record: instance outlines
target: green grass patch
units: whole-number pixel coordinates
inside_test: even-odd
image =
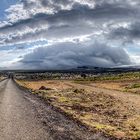
[[[140,83],[135,83],[129,86],[125,87],[125,89],[129,89],[140,88]]]

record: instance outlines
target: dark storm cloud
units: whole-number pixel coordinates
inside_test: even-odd
[[[49,15],[46,13],[38,13],[35,15],[27,19],[21,20],[20,19],[16,22],[12,24],[4,26],[5,27],[0,28],[0,30],[2,30],[6,29],[19,27],[19,25],[24,26],[22,25],[28,26],[31,24],[35,23],[35,24],[39,22],[39,21],[42,22],[42,20],[45,20],[49,22],[49,23],[64,22],[69,22],[73,20],[80,20],[81,22],[81,19],[87,20],[98,19],[106,19],[110,18],[114,19],[123,17],[122,18],[136,14],[136,11],[130,7],[121,6],[114,4],[107,4],[99,5],[97,6],[93,9],[87,6],[76,3],[77,4],[74,4],[72,9],[70,10],[60,10],[59,12]]]
[[[111,67],[114,66],[127,65],[131,64],[130,58],[129,57],[127,53],[121,48],[116,48],[112,47],[102,44],[96,43],[88,46],[80,44],[65,42],[67,43],[62,43],[50,46],[44,47],[40,47],[34,50],[33,52],[26,55],[24,57],[20,62],[21,64],[31,68],[49,68],[47,69],[56,68],[62,69],[67,68],[71,68],[79,66],[86,66],[84,65],[93,66]]]
[[[140,38],[140,22],[136,22],[136,23],[131,24],[127,27],[120,27],[112,30],[109,35],[110,38],[119,39],[123,41],[128,41],[139,40]]]

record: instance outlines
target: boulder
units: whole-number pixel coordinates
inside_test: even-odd
[[[51,90],[53,89],[43,86],[42,86],[38,89],[41,90]]]

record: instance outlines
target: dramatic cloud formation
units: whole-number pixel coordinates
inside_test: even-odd
[[[89,34],[95,31],[100,29],[104,30],[103,24],[108,24],[108,19],[110,19],[110,22],[121,22],[125,19],[126,20],[133,20],[128,17],[139,16],[139,12],[136,7],[132,6],[131,2],[125,5],[124,6],[124,2],[118,1],[119,0],[113,2],[112,0],[107,2],[102,0],[96,1],[93,0],[91,5],[91,1],[84,2],[79,0],[80,1],[60,1],[56,4],[55,0],[27,0],[29,1],[24,0],[22,3],[11,6],[7,11],[9,14],[7,17],[10,21],[4,25],[0,29],[0,36],[6,35],[6,37],[1,39],[1,43],[2,45],[20,42],[24,42],[43,39],[49,39],[65,37],[67,32],[67,37],[75,36],[83,34]]]
[[[87,46],[86,45],[84,46],[81,44],[66,42],[64,43],[60,43],[55,45],[51,45],[43,47],[36,48],[33,52],[26,55],[24,57],[20,62],[26,67],[35,68],[39,68],[46,69],[44,68],[50,69],[54,68],[58,69],[62,69],[73,68],[79,66],[97,66],[110,67],[123,65],[127,65],[131,63],[128,55],[122,48],[118,48],[107,46],[106,45],[97,43],[97,42],[91,45]]]
[[[14,54],[20,47],[20,54],[25,56],[20,58],[15,54],[16,56],[12,62],[21,61],[16,63],[19,64],[27,65],[27,68],[33,67],[35,68],[39,67],[44,68],[55,68],[76,67],[82,65],[86,65],[109,67],[123,65],[135,64],[134,56],[139,56],[131,48],[130,50],[130,46],[135,48],[139,46],[140,28],[139,30],[140,20],[140,1],[138,0],[78,0],[21,0],[12,5],[9,5],[9,9],[5,9],[5,19],[0,21],[0,48],[7,48]],[[37,48],[32,46],[44,45],[44,43],[46,47],[41,47]],[[22,54],[22,49],[29,53]],[[93,43],[97,41],[102,43]],[[14,46],[18,46],[16,50]],[[63,53],[62,55],[61,50]]]

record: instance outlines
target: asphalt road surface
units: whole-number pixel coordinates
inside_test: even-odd
[[[0,83],[0,140],[103,140],[108,138],[103,137],[101,133],[96,133],[90,132],[83,126],[79,125],[72,120],[69,119],[64,115],[55,110],[54,108],[43,101],[39,98],[35,96],[25,92],[18,88],[14,82],[10,79],[8,79],[1,82]]]

